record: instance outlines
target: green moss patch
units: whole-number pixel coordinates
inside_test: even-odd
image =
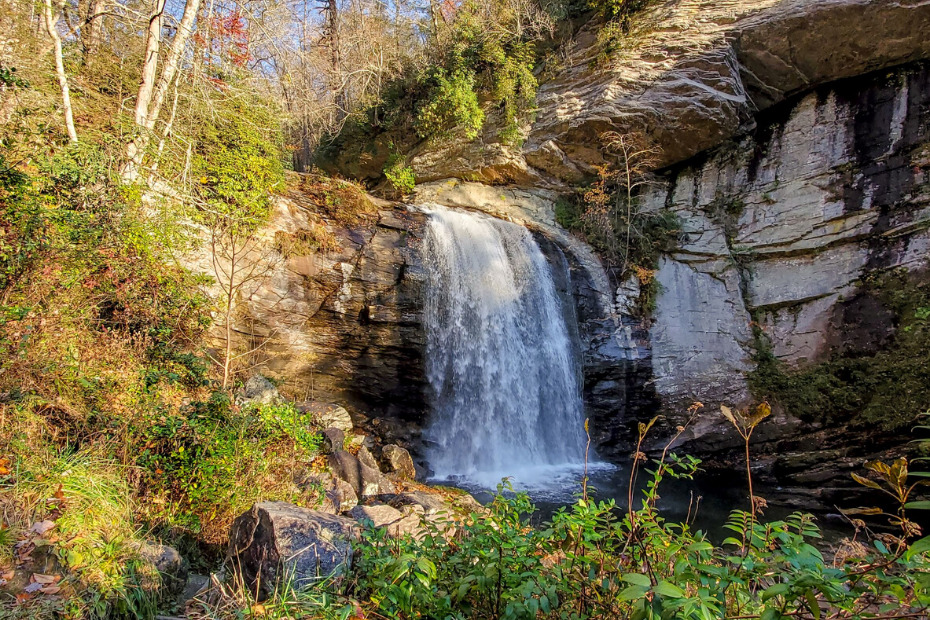
[[[796,370],[775,358],[761,328],[756,330],[757,351],[756,356],[757,368],[749,376],[750,387],[756,397],[768,399],[782,406],[787,412],[805,419],[836,423],[844,422],[856,425],[876,425],[885,430],[903,429],[912,423],[918,414],[930,408],[930,277],[926,274],[910,274],[903,269],[868,277],[862,284],[860,295],[870,295],[890,312],[893,319],[889,338],[878,351],[863,350],[851,341],[849,346],[839,346],[830,359],[810,367]],[[840,326],[839,341],[843,342],[844,326]]]

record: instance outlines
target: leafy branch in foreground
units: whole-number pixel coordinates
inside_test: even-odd
[[[911,542],[920,531],[913,527],[903,529],[900,536],[858,540],[870,532],[862,527],[834,551],[832,560],[825,559],[820,531],[811,514],[795,513],[782,520],[763,522],[757,518],[761,505],[755,501],[754,512],[734,510],[723,527],[734,534],[718,544],[689,523],[667,522],[657,508],[660,483],[666,478],[691,478],[700,464],[695,458],[678,456],[666,448],[649,469],[645,489],[633,497],[639,505],[620,511],[614,500],[596,501],[580,494],[575,504],[560,510],[538,528],[532,525],[535,508],[525,493],[516,493],[505,479],[485,513],[472,513],[464,522],[438,516],[425,520],[425,531],[394,540],[375,527],[364,531],[351,574],[301,594],[291,594],[287,604],[276,599],[264,602],[263,610],[275,616],[287,606],[289,617],[508,619],[538,618],[579,619],[590,618],[775,620],[780,619],[925,618],[930,608],[930,536]],[[747,437],[768,414],[758,410],[733,420]],[[649,459],[638,450],[633,459],[637,469]],[[643,424],[641,440],[653,425]],[[209,617],[232,617],[230,610]]]

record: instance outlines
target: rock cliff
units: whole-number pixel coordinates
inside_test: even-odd
[[[641,197],[646,209],[674,211],[683,226],[678,249],[661,260],[657,276],[661,291],[652,317],[642,324],[625,313],[622,287],[609,316],[633,336],[637,348],[587,349],[586,392],[602,454],[621,456],[628,451],[637,420],[650,419],[661,401],[668,429],[685,420],[685,407],[697,400],[707,407],[680,440],[689,451],[726,464],[739,440],[715,410],[718,403],[747,404],[755,399],[747,381],[764,352],[789,368],[808,368],[850,350],[877,350],[889,344],[896,320],[865,285],[897,268],[920,277],[927,270],[930,218],[930,90],[928,74],[930,3],[874,1],[659,2],[638,18],[630,44],[608,61],[599,56],[598,23],[587,24],[565,48],[560,66],[546,69],[555,76],[542,84],[537,101],[539,110],[520,150],[462,144],[426,149],[413,160],[420,178],[437,179],[452,175],[495,181],[509,178],[512,187],[469,191],[472,201],[463,200],[460,183],[434,180],[424,190],[433,200],[499,212],[508,194],[532,191],[538,199],[584,181],[602,160],[596,138],[607,129],[644,132],[661,150],[660,181]],[[755,436],[767,456],[760,463],[760,473],[783,486],[818,481],[822,501],[843,488],[825,483],[868,458],[899,449],[902,437],[874,430],[874,444],[851,446],[841,435],[853,421],[801,415],[777,407],[776,418]],[[555,206],[537,199],[523,217],[550,225]]]
[[[483,139],[447,145],[423,147],[413,160],[418,179],[427,181],[453,176],[480,180],[562,188],[579,182],[603,161],[596,145],[598,134],[608,129],[646,132],[663,151],[661,166],[684,161],[742,132],[760,111],[821,84],[913,61],[930,55],[930,4],[923,0],[757,0],[680,0],[658,2],[636,18],[632,35],[620,51],[604,59],[597,36],[603,24],[592,22],[579,30],[543,72],[554,77],[542,82],[537,99],[538,111],[522,148],[509,148]]]
[[[680,422],[689,403],[702,400],[707,408],[681,439],[689,450],[725,464],[738,440],[714,409],[721,402],[739,405],[753,401],[748,379],[764,351],[789,368],[808,368],[865,341],[878,350],[895,329],[894,318],[863,289],[871,277],[900,267],[918,275],[930,267],[930,95],[930,0],[680,0],[658,2],[637,19],[629,45],[608,60],[601,56],[597,22],[581,28],[548,68],[537,98],[538,112],[520,148],[478,141],[421,146],[411,160],[420,183],[415,201],[482,210],[533,228],[548,253],[564,255],[572,269],[561,289],[575,301],[585,365],[585,395],[600,453],[618,458],[627,455],[639,421],[664,410],[667,429]],[[422,363],[421,264],[417,249],[423,215],[402,206],[386,207],[364,226],[337,231],[342,249],[334,253],[284,257],[268,281],[247,293],[237,325],[244,338],[264,338],[260,361],[269,372],[288,379],[292,388],[347,404],[356,413],[367,413],[385,436],[413,447],[427,408]],[[554,207],[560,195],[585,180],[602,160],[596,137],[606,129],[644,132],[661,150],[659,182],[640,197],[646,209],[674,211],[683,226],[677,249],[661,259],[657,276],[660,292],[653,315],[643,322],[626,308],[628,292],[610,279],[590,249],[557,226]],[[825,484],[846,466],[901,444],[890,434],[874,448],[844,444],[841,422],[799,416],[781,409],[756,436],[766,454],[759,471],[781,485],[819,483],[822,501],[843,486]],[[281,201],[272,231],[292,232],[307,225],[299,194]]]

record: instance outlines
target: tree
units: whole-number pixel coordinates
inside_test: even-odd
[[[245,352],[236,352],[233,323],[236,308],[248,288],[271,273],[276,266],[279,255],[252,230],[242,230],[241,223],[233,219],[216,219],[210,231],[210,246],[213,275],[222,292],[219,306],[223,333],[223,348],[222,359],[214,360],[222,369],[222,386],[224,390],[229,387],[237,362],[255,351],[259,347],[249,346]]]
[[[632,255],[639,261],[644,249],[639,247],[640,242],[649,242],[648,227],[654,215],[642,211],[638,199],[641,188],[653,182],[650,172],[654,167],[658,152],[641,133],[623,134],[609,130],[601,135],[602,150],[608,160],[607,164],[598,169],[598,179],[584,195],[585,209],[582,218],[591,231],[605,244],[609,257],[620,262],[620,275],[625,276],[630,269]]]
[[[57,76],[61,92],[66,127],[69,138],[72,143],[79,142],[74,123],[68,80],[64,67],[61,38],[57,31],[57,26],[60,14],[53,12],[52,0],[45,0],[43,9],[44,23],[46,31],[53,42],[53,49]]]
[[[160,73],[158,71],[158,61],[162,39],[162,30],[165,8],[165,0],[153,0],[149,21],[141,82],[137,96],[134,112],[134,117],[137,133],[127,146],[127,162],[122,174],[125,181],[132,182],[137,179],[146,150],[166,96],[174,81],[181,58],[193,31],[201,0],[186,0],[183,14]]]
[[[82,22],[80,29],[82,50],[85,63],[97,53],[101,42],[101,34],[103,17],[107,10],[107,0],[89,0],[82,5],[83,9]]]

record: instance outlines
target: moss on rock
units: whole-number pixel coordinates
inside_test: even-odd
[[[893,316],[889,340],[876,350],[862,347],[846,330],[846,325],[837,325],[837,339],[830,358],[807,368],[795,369],[775,357],[767,340],[760,328],[756,328],[756,369],[749,375],[749,385],[755,397],[769,399],[780,405],[789,413],[808,420],[817,420],[832,424],[873,425],[889,431],[904,428],[930,406],[930,274],[897,270],[866,277],[857,296],[870,296]]]

